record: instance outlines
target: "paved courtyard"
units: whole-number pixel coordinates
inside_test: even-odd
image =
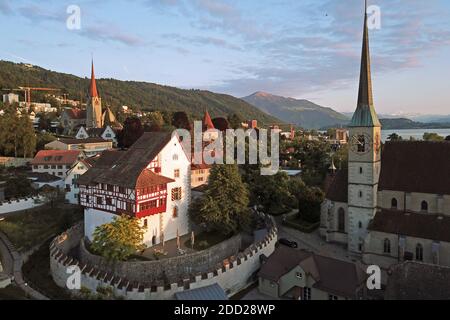
[[[189,247],[186,247],[185,243],[190,239],[191,235],[189,234],[184,236],[180,237],[180,250],[178,250],[177,239],[173,239],[164,243],[164,246],[160,244],[147,249],[141,255],[149,259],[155,259],[155,254],[157,254],[160,259],[169,258],[191,253],[196,251]]]
[[[347,250],[344,246],[338,244],[328,243],[321,238],[319,234],[319,229],[310,234],[301,232],[295,229],[291,228],[285,226],[281,224],[282,218],[278,216],[276,219],[279,232],[278,233],[278,238],[286,238],[297,242],[299,246],[299,249],[305,249],[321,255],[348,261],[355,261],[355,259],[350,256]]]

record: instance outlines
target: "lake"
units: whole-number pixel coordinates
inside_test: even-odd
[[[409,140],[411,136],[417,140],[422,140],[424,133],[436,133],[445,138],[445,137],[450,136],[450,129],[400,129],[396,130],[382,130],[382,141],[386,143],[387,137],[393,133],[396,133],[404,139]]]

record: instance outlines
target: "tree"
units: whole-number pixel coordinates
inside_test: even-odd
[[[175,128],[180,129],[185,129],[189,131],[192,129],[189,119],[186,113],[187,112],[176,112],[173,114],[172,123],[172,124]]]
[[[228,115],[228,120],[229,124],[232,129],[238,129],[242,127],[243,119],[239,114],[235,113]]]
[[[436,133],[430,133],[426,132],[428,133],[424,133],[423,138],[423,140],[428,141],[444,141],[444,137],[441,136]]]
[[[249,225],[251,218],[249,207],[249,193],[247,187],[243,182],[239,173],[237,165],[215,165],[211,170],[209,181],[204,196],[194,201],[190,207],[189,214],[194,223],[206,225],[208,229],[212,229],[225,235],[234,234],[244,229]]]
[[[119,147],[124,148],[128,148],[132,146],[144,133],[144,129],[139,118],[134,117],[130,117],[125,120],[124,125],[122,130],[118,136],[118,141]]]
[[[304,221],[311,223],[316,223],[320,221],[320,211],[321,205],[324,200],[324,194],[322,190],[316,187],[303,187],[297,195],[298,202],[299,216]]]
[[[27,114],[18,114],[14,106],[7,106],[4,111],[4,115],[0,117],[0,154],[17,157],[21,156],[26,157],[33,157],[36,146],[36,138],[33,125]]]
[[[111,261],[121,261],[125,260],[130,256],[134,254],[138,251],[144,249],[143,241],[144,237],[144,228],[140,224],[138,219],[122,215],[124,216],[117,217],[111,222],[97,227],[93,235],[93,241],[91,247],[93,251]]]
[[[276,215],[284,213],[297,206],[295,197],[291,192],[290,186],[291,180],[287,174],[283,172],[278,172],[276,175],[270,176],[261,175],[260,169],[253,170],[248,174],[245,175],[247,180],[245,180],[249,187],[251,203],[253,205],[263,206],[265,213]]]
[[[221,131],[225,131],[230,128],[230,124],[229,124],[227,119],[220,117],[219,118],[215,118],[212,120],[213,124],[216,129]]]
[[[445,138],[446,141],[450,141],[450,135]]]
[[[393,133],[389,135],[387,139],[389,141],[400,141],[404,139],[396,133]]]

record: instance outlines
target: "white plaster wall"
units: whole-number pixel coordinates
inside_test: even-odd
[[[11,203],[5,202],[1,203],[0,206],[0,215],[3,214],[19,211],[26,210],[34,208],[39,207],[45,204],[46,199],[42,196],[38,196],[40,197],[15,200],[11,201]],[[38,201],[38,203],[36,203],[36,198]]]

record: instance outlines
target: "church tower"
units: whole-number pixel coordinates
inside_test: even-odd
[[[102,117],[102,108],[101,99],[99,96],[97,89],[94,68],[94,64],[92,60],[91,80],[87,105],[86,128],[103,128]]]
[[[373,100],[371,74],[369,42],[369,34],[367,22],[367,0],[365,1],[365,13],[359,90],[357,107],[350,124],[349,159],[348,184],[348,215],[349,219],[348,240],[348,247],[350,252],[359,253],[363,252],[364,240],[367,234],[367,229],[369,221],[373,218],[376,213],[377,203],[377,193],[379,177],[381,166],[381,139],[381,125],[375,110]]]

